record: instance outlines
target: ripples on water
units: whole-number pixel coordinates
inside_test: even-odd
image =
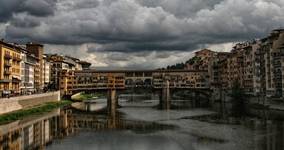
[[[53,150],[64,149],[68,150],[77,149],[83,150],[87,149],[94,150],[192,150],[208,150],[212,149],[217,150],[280,150],[284,149],[284,133],[283,129],[284,125],[282,121],[269,120],[263,121],[256,119],[247,119],[243,124],[236,125],[212,122],[207,119],[216,113],[203,109],[172,110],[168,111],[158,110],[154,107],[158,102],[153,99],[148,101],[131,101],[133,102],[123,101],[121,104],[122,107],[116,111],[109,112],[104,109],[97,111],[85,111],[73,108],[59,109],[41,116],[32,116],[19,121],[0,126],[0,150],[13,149],[48,149]],[[105,105],[105,101],[102,100],[91,105],[97,106],[84,107],[96,109],[98,105]]]

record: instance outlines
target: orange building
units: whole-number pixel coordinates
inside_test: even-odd
[[[12,44],[6,43],[4,41],[0,41],[0,93],[6,95],[4,94],[18,93],[20,92],[19,85],[20,87],[21,76],[20,78],[21,72],[20,64],[21,60],[21,48],[16,46]]]

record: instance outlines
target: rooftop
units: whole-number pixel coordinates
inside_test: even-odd
[[[78,71],[74,71],[77,73],[122,73],[137,72],[135,73],[144,72],[149,72],[154,73],[156,72],[161,73],[165,72],[163,73],[176,72],[200,72],[204,73],[209,71],[206,70],[82,70]]]

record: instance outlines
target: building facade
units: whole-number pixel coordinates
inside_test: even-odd
[[[35,80],[34,82],[35,76],[35,67],[38,63],[38,58],[33,55],[28,53],[27,51],[23,50],[22,50],[21,54],[22,58],[21,67],[21,83],[20,90],[21,88],[21,93],[24,94],[35,92]]]
[[[52,88],[57,89],[59,89],[59,82],[60,78],[59,78],[61,70],[75,70],[76,63],[71,59],[67,58],[63,57],[65,56],[54,54],[56,55],[49,55],[47,59],[50,63],[51,67],[50,72],[51,70],[50,77],[50,82],[52,86]]]
[[[61,55],[55,54],[50,54],[52,55],[47,55],[47,61],[49,61],[50,65],[50,83],[53,89],[60,89],[60,72],[64,71],[68,71],[70,70],[75,71],[80,71],[84,69],[89,69],[89,68],[91,64],[87,62],[83,61],[81,61],[78,59],[73,57]]]
[[[280,29],[278,30],[274,30],[267,38],[263,39],[262,44],[262,50],[264,51],[265,69],[265,77],[266,85],[265,87],[266,91],[266,95],[270,97],[283,97],[284,95],[284,43],[284,29]]]
[[[261,65],[260,50],[260,44],[258,40],[253,42],[249,42],[239,43],[235,45],[230,53],[225,53],[223,52],[218,54],[215,63],[214,61],[213,74],[218,77],[214,77],[214,85],[216,83],[224,89],[231,90],[235,83],[238,83],[244,90],[248,94],[252,95],[256,95],[260,93],[261,87],[261,70],[260,63]]]
[[[214,82],[214,77],[215,79],[216,77],[216,71],[214,72],[214,68],[213,70],[214,65],[215,61],[219,58],[217,58],[218,53],[208,49],[205,49],[195,52],[195,56],[185,63],[185,69],[188,70],[205,70],[208,72],[209,84],[213,84]],[[214,75],[214,74],[215,72],[215,78]]]
[[[33,55],[38,59],[38,63],[33,67],[35,67],[34,76],[34,83],[36,91],[40,91],[42,90],[44,86],[43,77],[43,72],[44,64],[43,60],[44,46],[40,44],[36,43],[29,43],[25,45],[28,53]]]
[[[29,43],[25,45],[21,45],[8,43],[1,40],[0,43],[0,95],[4,95],[7,96],[13,94],[26,94],[45,91],[55,89],[59,89],[59,73],[63,70],[78,70],[89,69],[91,64],[73,57],[60,55],[44,55],[44,46],[40,44],[36,43]]]
[[[21,49],[18,47],[12,44],[5,43],[4,41],[0,41],[0,88],[0,92],[3,96],[4,93],[4,95],[13,93],[18,94],[20,91],[21,71],[20,73],[21,67],[20,69],[21,55]]]
[[[279,29],[277,30],[273,30],[271,34],[267,37],[263,39],[259,40],[255,40],[250,42],[245,42],[236,44],[230,52],[226,54],[220,60],[220,54],[223,53],[218,53],[215,59],[213,67],[213,84],[220,86],[224,89],[228,90],[232,89],[235,82],[238,82],[241,88],[248,94],[256,96],[266,95],[268,97],[272,97],[279,98],[283,97],[284,93],[284,29]],[[212,86],[211,88],[217,88]]]
[[[43,79],[42,79],[44,83],[44,89],[47,90],[49,88],[51,75],[51,64],[48,60],[46,55],[44,55],[43,60]]]

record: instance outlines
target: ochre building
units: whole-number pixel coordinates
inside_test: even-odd
[[[20,71],[21,53],[21,49],[18,47],[14,45],[9,44],[2,41],[0,41],[0,87],[0,92],[1,96],[3,94],[18,93],[20,92],[19,88],[20,82]]]

